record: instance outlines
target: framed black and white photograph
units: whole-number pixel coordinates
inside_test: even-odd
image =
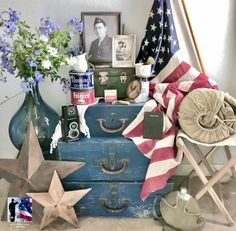
[[[83,21],[84,25],[83,38],[83,46],[88,56],[88,60],[92,63],[112,63],[112,39],[114,35],[120,34],[120,12],[81,12],[81,17]]]
[[[136,40],[136,36],[134,35],[116,35],[114,36],[113,37],[113,49],[112,47],[113,53],[112,66],[115,67],[133,67],[135,62],[135,56]]]

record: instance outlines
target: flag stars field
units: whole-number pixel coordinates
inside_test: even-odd
[[[149,14],[149,17],[152,18],[153,18],[154,14],[152,10]]]
[[[152,42],[155,43],[157,39],[155,34],[152,38]]]
[[[151,25],[151,30],[154,31],[155,31],[157,27],[156,27],[155,23]]]

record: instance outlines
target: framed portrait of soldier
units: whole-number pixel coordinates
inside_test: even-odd
[[[84,25],[83,38],[83,46],[88,57],[88,61],[94,64],[107,64],[112,63],[112,39],[114,35],[120,34],[120,12],[81,12],[81,17],[83,21]]]
[[[113,37],[113,45],[112,49],[113,51],[112,66],[115,67],[133,67],[135,62],[136,40],[136,35],[116,35],[114,36]]]

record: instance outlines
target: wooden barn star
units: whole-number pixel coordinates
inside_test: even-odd
[[[27,192],[32,192],[43,191],[48,190],[50,183],[54,170],[56,170],[60,178],[62,179],[75,171],[86,164],[84,162],[66,161],[54,161],[44,160],[43,154],[36,135],[32,122],[30,122],[28,126],[27,133],[22,147],[17,159],[0,159],[0,177],[4,178],[10,182],[11,184],[8,195],[8,197],[25,197]],[[6,220],[7,213],[7,209],[6,204],[2,216],[2,220]]]
[[[78,220],[74,209],[73,206],[91,190],[91,188],[87,189],[73,191],[69,191],[65,192],[61,182],[57,173],[55,170],[51,181],[50,187],[47,193],[28,193],[29,196],[44,207],[44,214],[41,223],[40,229],[42,229],[49,225],[52,222],[58,217],[62,218],[68,222],[78,227]]]

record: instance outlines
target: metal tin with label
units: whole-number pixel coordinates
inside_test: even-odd
[[[95,94],[94,89],[90,89],[82,90],[71,89],[71,103],[74,105],[85,105],[94,103],[95,98]]]
[[[81,89],[81,90],[85,89],[89,89],[94,88],[94,73],[93,71],[89,71],[87,72],[80,72],[82,73],[76,72],[70,72],[71,80],[71,88],[74,89]]]

